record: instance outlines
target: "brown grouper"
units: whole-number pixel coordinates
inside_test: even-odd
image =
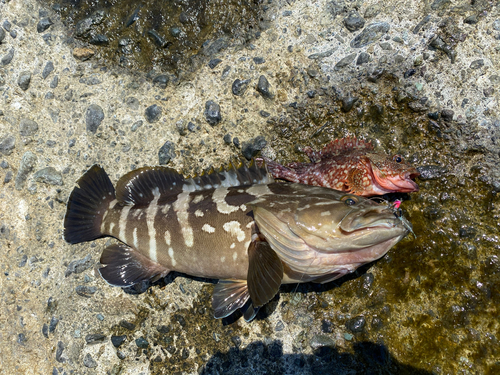
[[[388,155],[383,152],[375,151],[372,144],[359,139],[346,137],[332,141],[320,151],[315,151],[308,147],[303,150],[310,159],[311,163],[293,163],[283,166],[274,161],[264,158],[274,178],[305,184],[330,188],[361,196],[369,196],[382,195],[388,193],[406,193],[418,191],[418,185],[412,180],[419,175],[418,171],[404,160],[401,155]]]
[[[72,244],[109,236],[121,241],[104,249],[100,261],[103,267],[98,270],[105,281],[114,286],[128,287],[146,280],[154,280],[176,271],[199,277],[221,279],[215,288],[212,302],[215,318],[225,317],[240,309],[247,320],[253,319],[258,309],[274,297],[282,283],[313,282],[328,282],[353,271],[360,266],[378,259],[411,231],[411,225],[387,203],[379,203],[360,197],[329,189],[292,183],[274,183],[265,166],[252,163],[193,178],[185,178],[174,170],[164,167],[146,167],[129,172],[117,182],[116,190],[103,168],[95,165],[80,178],[69,199],[64,224],[64,239]]]

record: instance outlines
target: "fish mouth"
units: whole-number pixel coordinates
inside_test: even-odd
[[[385,208],[381,208],[376,210],[370,210],[363,213],[359,213],[346,218],[340,223],[339,227],[344,234],[353,234],[353,233],[365,230],[391,229],[400,224],[399,219],[392,210]]]
[[[392,176],[382,176],[378,170],[374,170],[374,176],[376,181],[381,187],[389,192],[394,192],[407,193],[420,191],[417,183],[412,180],[420,175],[418,172],[407,172],[403,174]]]

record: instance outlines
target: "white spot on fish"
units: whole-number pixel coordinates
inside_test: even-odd
[[[233,243],[230,245],[230,249],[234,249],[236,245],[237,244]]]
[[[247,229],[253,228],[251,227],[254,225],[254,221],[249,222],[246,226]]]
[[[146,216],[146,222],[148,230],[149,240],[149,258],[155,262],[157,262],[157,252],[156,231],[154,225],[156,216],[158,209],[158,201],[160,197],[159,187],[155,187],[152,191],[154,198],[150,203],[147,209]]]
[[[321,216],[327,216],[331,215],[331,211],[323,211],[325,212],[321,212],[320,215]]]
[[[253,240],[248,240],[250,241],[245,242],[244,247],[246,249],[248,249],[250,244],[252,241]]]
[[[206,223],[202,226],[202,230],[208,233],[213,233],[215,232],[215,228]]]
[[[109,224],[109,233],[112,234],[113,232],[113,231],[115,224],[116,223],[112,222]]]
[[[221,262],[224,263],[226,258],[225,256],[224,256],[220,258]]]
[[[238,180],[236,173],[232,172],[224,171],[219,174],[223,175],[225,178],[226,179],[222,182],[221,186],[226,187],[232,187],[241,185],[239,181]]]
[[[240,227],[240,223],[237,221],[231,221],[224,224],[223,227],[224,230],[237,238],[238,242],[242,242],[245,238],[246,237],[245,233]]]
[[[238,189],[237,192],[239,193],[243,193],[246,191],[243,189]]]
[[[200,202],[204,199],[204,196],[200,194],[201,195],[196,195],[193,200],[192,202],[195,204],[199,203]]]
[[[135,249],[138,249],[138,241],[137,230],[138,230],[136,226],[133,231],[133,242]]]
[[[129,212],[132,207],[132,206],[127,205],[122,208],[121,214],[120,212],[119,227],[119,236],[118,236],[121,241],[126,243],[126,236],[125,238],[126,232],[127,220]]]
[[[222,188],[215,189],[213,193],[212,198],[216,205],[218,212],[224,214],[229,214],[238,210],[239,210],[239,206],[237,206],[229,205],[225,200],[225,198],[228,192],[228,188],[224,187],[220,187]]]
[[[170,209],[171,207],[171,205],[167,204],[165,204],[161,209],[162,214],[166,215]]]
[[[310,205],[308,204],[302,207],[298,207],[297,210],[300,211],[301,211],[305,209],[309,209],[310,207]]]
[[[240,206],[240,208],[242,211],[246,211],[247,210],[247,206],[243,204]]]
[[[332,200],[329,200],[325,201],[314,203],[314,206],[319,206],[328,205],[337,204],[338,202],[339,201]]]
[[[272,193],[267,184],[256,184],[258,185],[254,185],[249,188],[248,188],[246,192],[249,194],[257,196],[268,194],[272,194]]]
[[[171,259],[172,266],[175,267],[176,263],[176,260],[174,258],[174,253],[173,248],[169,247],[168,252],[169,255]]]
[[[166,245],[169,246],[171,245],[171,236],[169,231],[167,230],[166,229],[164,236]]]
[[[236,260],[238,256],[237,252],[234,252],[233,255],[233,261],[237,261]]]
[[[189,215],[187,211],[189,206],[190,198],[189,192],[184,192],[179,194],[176,201],[174,202],[173,207],[177,215],[177,219],[181,229],[185,244],[188,247],[192,247],[194,242],[193,230],[189,223]]]
[[[195,216],[198,217],[203,217],[204,215],[204,213],[200,210],[199,209],[195,211]]]

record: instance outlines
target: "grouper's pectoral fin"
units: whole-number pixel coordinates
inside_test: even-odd
[[[132,248],[122,243],[114,244],[104,249],[99,262],[105,266],[98,270],[102,278],[111,285],[121,287],[129,287],[143,281],[150,280],[154,281],[167,275],[169,270],[159,264],[152,261]]]
[[[248,249],[249,267],[247,276],[248,290],[253,306],[258,308],[269,302],[277,293],[282,282],[283,276],[283,266],[282,262],[276,253],[271,247],[268,242],[257,240],[253,240]]]
[[[249,300],[249,296],[247,282],[243,280],[219,280],[218,284],[215,286],[212,298],[212,306],[214,310],[214,318],[224,318],[230,315],[237,310],[244,307]]]

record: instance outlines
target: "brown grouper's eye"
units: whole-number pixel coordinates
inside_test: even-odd
[[[347,206],[351,206],[355,205],[358,201],[359,199],[355,196],[349,195],[348,195],[341,197],[341,199],[340,200],[344,202]]]
[[[393,161],[397,163],[401,163],[403,160],[403,158],[399,155],[394,155],[393,160]]]

